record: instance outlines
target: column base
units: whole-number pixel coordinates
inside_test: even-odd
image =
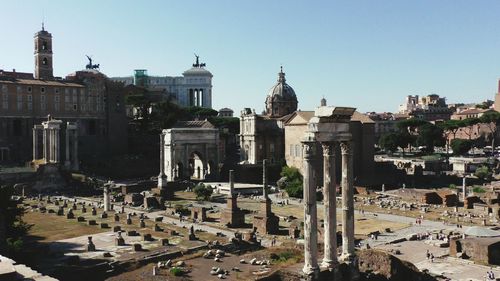
[[[338,261],[323,259],[322,264],[321,262],[321,267],[327,269],[333,269],[337,267],[338,265]]]
[[[358,261],[357,257],[353,254],[343,254],[341,258],[342,261],[348,266],[349,270],[349,280],[359,280],[360,276],[359,270]]]
[[[167,177],[164,173],[163,175],[158,176],[158,188],[163,188],[167,187]]]
[[[308,280],[317,280],[317,279],[319,275],[319,269],[318,267],[314,267],[309,265],[305,265],[303,268],[303,274],[309,277]]]

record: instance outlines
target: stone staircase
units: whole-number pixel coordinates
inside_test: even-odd
[[[7,281],[24,280],[29,279],[27,280],[40,281],[58,281],[57,279],[47,276],[45,276],[23,264],[16,264],[16,262],[12,260],[2,256],[0,256],[0,281]]]

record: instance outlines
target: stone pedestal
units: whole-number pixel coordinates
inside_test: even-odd
[[[227,205],[226,209],[222,211],[220,221],[224,225],[230,227],[241,227],[245,225],[245,219],[243,211],[237,207],[237,197],[234,193],[234,171],[230,169],[229,173],[230,183],[230,190],[229,194],[227,198]]]
[[[279,218],[275,214],[271,212],[271,200],[268,198],[261,202],[262,209],[259,215],[254,216],[253,221],[253,227],[258,233],[265,234],[279,234]]]

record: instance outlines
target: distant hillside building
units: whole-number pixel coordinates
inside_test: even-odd
[[[432,94],[426,96],[420,97],[417,95],[414,96],[410,95],[406,97],[405,101],[406,102],[399,106],[399,113],[408,114],[416,118],[428,121],[449,120],[451,115],[452,111],[446,104],[445,98],[439,97],[440,95]]]
[[[34,35],[34,45],[35,69],[34,74],[26,73],[11,72],[0,70],[0,152],[0,162],[26,162],[32,160],[32,129],[34,125],[46,120],[48,115],[64,122],[78,122],[78,128],[79,154],[84,158],[103,154],[125,152],[127,147],[127,134],[124,97],[122,84],[111,81],[103,74],[92,68],[76,72],[69,75],[64,79],[54,78],[53,69],[52,35],[43,28]]]
[[[200,63],[198,57],[196,57],[196,61],[191,68],[183,72],[182,76],[150,76],[147,74],[147,70],[143,69],[134,70],[134,76],[118,77],[113,77],[112,80],[122,82],[126,85],[133,85],[142,87],[153,90],[160,90],[164,91],[164,94],[170,97],[173,97],[175,102],[181,106],[187,107],[190,106],[196,106],[208,108],[212,108],[212,73],[205,69],[205,63]]]
[[[228,108],[223,108],[219,110],[218,116],[221,117],[233,117],[234,111],[232,109]]]

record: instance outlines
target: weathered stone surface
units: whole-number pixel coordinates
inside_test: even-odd
[[[371,249],[369,250],[363,250],[359,252],[359,268],[361,272],[367,273],[371,272],[372,275],[386,278],[386,280],[397,281],[422,280],[427,280],[428,276],[419,271],[416,266],[409,262],[401,260],[392,255],[381,251]]]

